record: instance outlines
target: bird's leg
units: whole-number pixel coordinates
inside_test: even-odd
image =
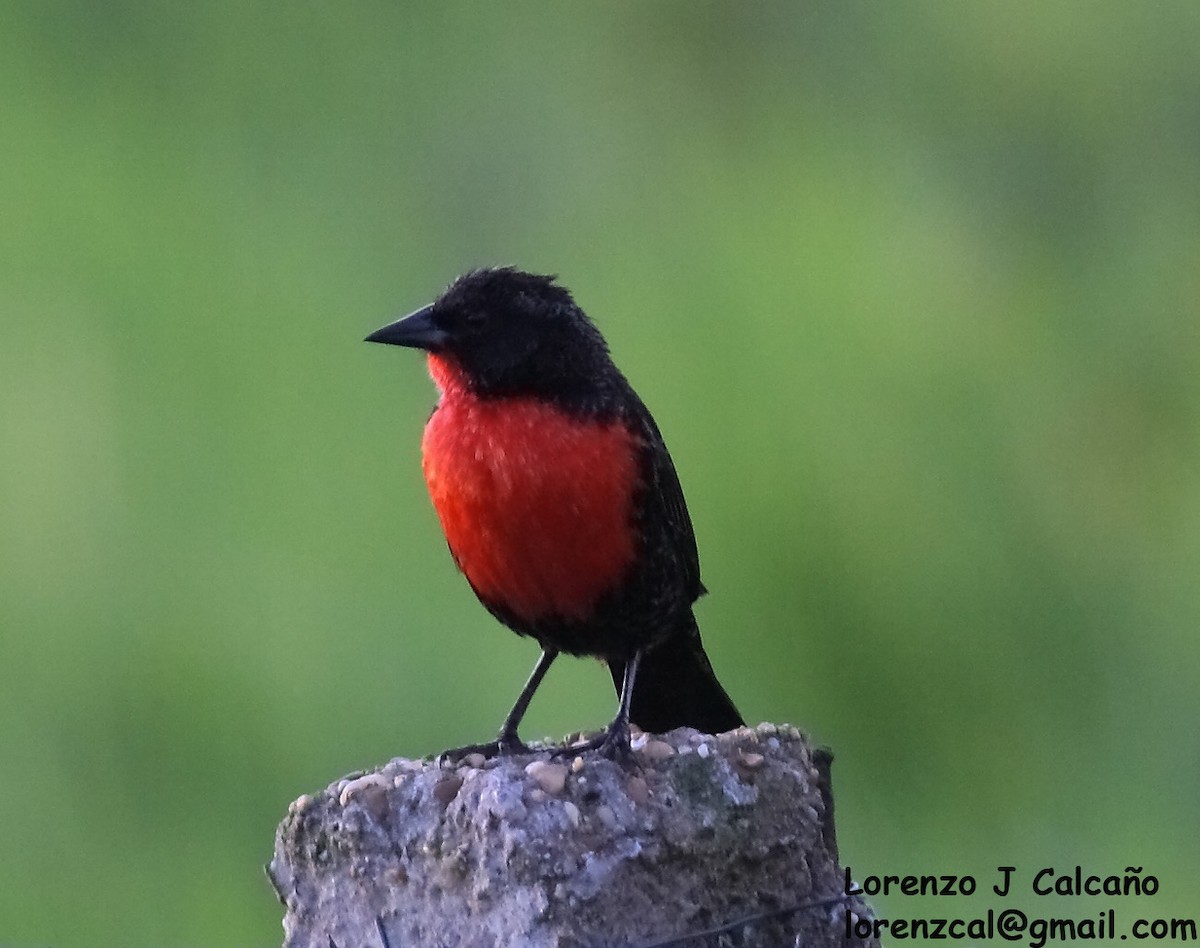
[[[529,749],[518,738],[518,729],[533,696],[551,665],[559,654],[557,650],[544,648],[536,664],[503,724],[496,741],[501,753],[523,752]]]
[[[503,724],[495,741],[449,749],[439,754],[439,759],[454,761],[475,753],[488,757],[528,753],[529,749],[519,738],[518,729],[533,696],[551,665],[559,654],[557,650],[544,648],[535,666]]]
[[[599,750],[602,755],[612,760],[622,760],[630,757],[630,707],[637,669],[642,656],[642,650],[637,650],[625,665],[621,694],[617,715],[605,731],[599,736],[584,743],[568,746],[554,753],[575,754],[592,750]]]

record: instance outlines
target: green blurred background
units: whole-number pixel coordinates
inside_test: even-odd
[[[975,872],[986,889],[996,865],[1154,871],[1162,886],[1135,914],[1200,913],[1200,72],[1200,8],[1193,3],[514,4],[6,3],[0,13],[0,758],[0,941],[61,946],[278,943],[280,911],[261,872],[288,801],[357,768],[490,735],[536,656],[480,609],[448,557],[419,474],[419,435],[434,394],[417,355],[362,345],[364,333],[429,299],[460,270],[491,262],[559,273],[607,334],[618,361],[657,415],[684,478],[711,595],[698,610],[714,664],[750,719],[795,722],[835,748],[840,843],[856,874]],[[614,706],[606,674],[589,661],[557,666],[527,720],[529,737],[604,723]],[[976,914],[999,902],[877,899],[882,914]],[[1013,904],[1094,918],[1114,900],[1024,900]]]

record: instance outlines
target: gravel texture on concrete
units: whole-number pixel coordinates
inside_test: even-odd
[[[834,834],[828,751],[814,750],[796,728],[766,724],[711,737],[685,728],[661,736],[635,735],[632,757],[625,763],[538,746],[530,755],[484,759],[477,755],[450,766],[433,760],[396,759],[375,771],[343,778],[320,793],[295,800],[279,828],[268,874],[285,908],[285,945],[300,948],[503,946],[574,948],[669,945],[846,946],[846,914],[869,915],[866,905],[846,897]]]

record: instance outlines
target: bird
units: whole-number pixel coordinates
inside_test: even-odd
[[[596,657],[606,663],[619,699],[615,718],[598,736],[571,749],[595,749],[614,759],[630,754],[630,723],[656,735],[685,725],[713,735],[743,725],[743,718],[718,680],[702,644],[692,605],[704,592],[695,537],[677,472],[655,420],[613,360],[604,337],[557,278],[507,266],[473,269],[458,277],[431,303],[369,334],[365,341],[424,350],[439,397],[422,436],[422,470],[453,560],[485,608],[509,630],[537,641],[542,652],[495,740],[445,752],[453,757],[476,751],[489,756],[530,752],[517,731],[534,693],[559,654]]]

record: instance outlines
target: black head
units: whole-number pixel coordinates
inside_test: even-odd
[[[529,394],[568,396],[602,385],[614,371],[603,337],[564,287],[554,283],[555,278],[506,267],[471,271],[457,279],[431,304],[369,335],[367,341],[418,348],[449,358],[458,365],[471,388],[480,395]]]

